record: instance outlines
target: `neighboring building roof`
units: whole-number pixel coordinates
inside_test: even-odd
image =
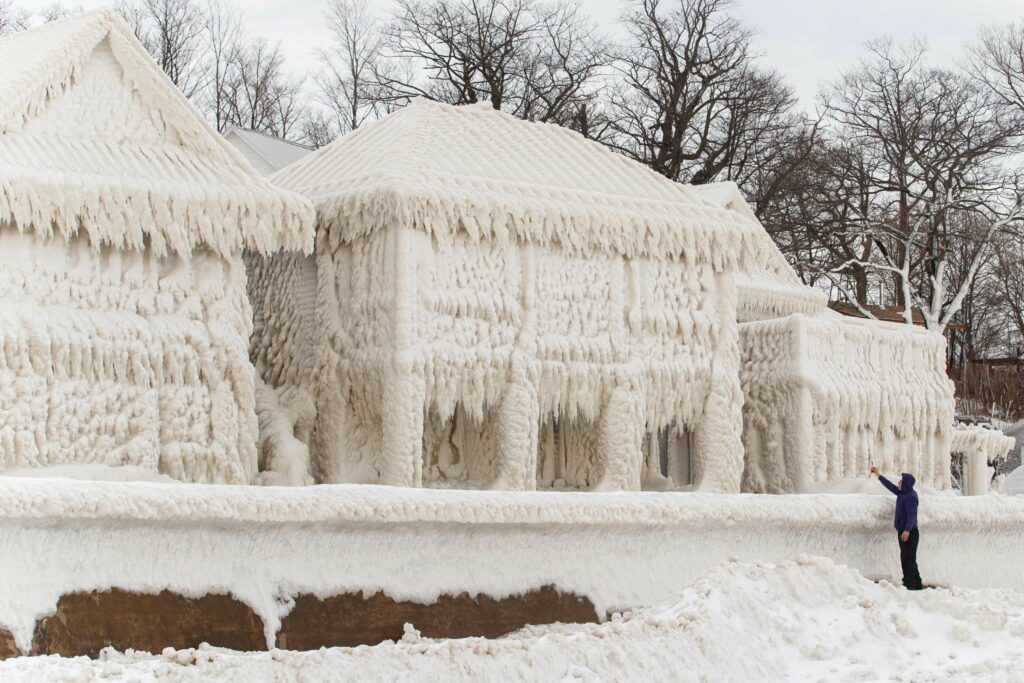
[[[0,39],[0,222],[12,222],[21,230],[70,235],[83,230],[95,244],[187,254],[200,244],[222,253],[238,253],[244,246],[269,253],[280,247],[311,250],[314,214],[307,200],[276,188],[259,176],[230,144],[220,138],[150,58],[125,22],[111,9],[81,14]]]
[[[762,262],[737,275],[738,300],[737,305],[737,317],[739,322],[745,322],[782,317],[797,313],[814,315],[824,310],[827,302],[826,293],[804,284],[772,240],[771,248],[767,249]],[[740,214],[762,226],[737,185],[733,181],[696,185],[690,188],[708,202]]]
[[[261,175],[267,176],[297,161],[312,152],[313,148],[266,134],[232,125],[223,135],[238,150]]]
[[[878,320],[905,324],[904,308],[896,306],[890,307],[884,307],[865,303],[862,308],[869,312]],[[854,304],[844,301],[831,301],[827,304],[831,309],[846,316],[858,318],[868,318]],[[914,307],[911,311],[913,324],[920,327],[927,327],[921,308]],[[963,326],[957,323],[951,323],[946,328],[950,330],[963,330]]]
[[[484,105],[456,107],[419,99],[401,110],[352,132],[272,176],[273,182],[311,198],[317,206],[319,226],[344,242],[391,225],[404,225],[442,239],[458,231],[477,239],[510,239],[542,244],[556,243],[570,252],[606,251],[631,256],[649,256],[707,262],[721,269],[763,261],[775,245],[757,221],[704,200],[692,187],[673,182],[594,141],[556,125],[522,121]]]

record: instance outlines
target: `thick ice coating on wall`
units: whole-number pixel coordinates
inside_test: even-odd
[[[945,341],[941,336],[907,326],[823,315],[815,318],[799,316],[739,325],[743,355],[741,382],[744,392],[744,442],[746,457],[743,490],[781,493],[797,491],[817,481],[863,476],[872,462],[884,471],[910,471],[922,482],[940,489],[948,488],[950,448],[954,406],[953,387],[945,372]]]
[[[0,298],[0,468],[95,463],[137,466],[191,482],[250,483],[257,469],[254,375],[247,348],[252,325],[241,246],[269,252],[282,245],[311,250],[313,211],[305,199],[273,188],[209,127],[148,56],[124,22],[111,10],[79,15],[0,40]]]
[[[240,260],[226,260],[208,251],[197,252],[188,260],[109,248],[96,249],[83,237],[49,240],[0,226],[0,468],[92,463],[138,466],[192,482],[248,483],[256,472],[256,426],[253,401],[253,374],[246,347],[251,315],[245,292],[245,276]]]

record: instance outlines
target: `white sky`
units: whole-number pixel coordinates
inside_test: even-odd
[[[973,40],[979,26],[1016,19],[1024,20],[1024,0],[735,0],[735,16],[757,32],[755,47],[763,55],[761,64],[780,70],[795,87],[806,106],[813,107],[818,88],[846,67],[854,64],[863,51],[864,41],[885,35],[901,38],[917,36],[925,39],[931,48],[933,59],[938,62],[955,60],[963,44]],[[324,26],[324,0],[228,0],[243,8],[249,31],[281,42],[288,59],[288,70],[299,73],[317,68],[315,49],[328,41],[329,35]],[[599,24],[613,34],[613,25],[622,5],[618,0],[579,0]],[[110,4],[112,0],[66,0],[65,5],[81,5],[88,9]],[[52,4],[52,0],[15,0],[15,4],[34,10]],[[389,0],[374,0],[383,14],[391,7]]]

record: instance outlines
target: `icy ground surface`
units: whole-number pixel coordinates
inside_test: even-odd
[[[161,656],[107,652],[101,660],[42,657],[0,661],[0,679],[7,681],[171,680],[192,681],[511,681],[516,680],[571,681],[774,681],[1024,681],[1024,593],[1002,590],[933,589],[912,594],[885,582],[874,584],[853,570],[824,558],[807,557],[778,564],[729,562],[711,570],[662,607],[621,614],[604,624],[531,627],[499,639],[426,640],[408,626],[404,641],[369,647],[327,649],[313,652],[242,653],[212,648],[166,652]]]

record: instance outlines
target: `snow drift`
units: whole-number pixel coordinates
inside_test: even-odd
[[[248,654],[210,648],[165,651],[163,656],[108,652],[100,659],[43,657],[0,661],[0,675],[6,680],[95,680],[100,678],[253,681],[331,680],[338,681],[394,681],[627,680],[642,681],[753,680],[892,680],[935,681],[954,680],[1019,681],[1024,660],[1024,592],[936,589],[911,594],[887,582],[873,583],[852,569],[823,558],[806,556],[778,564],[729,562],[707,572],[663,606],[616,614],[603,625],[529,627],[501,639],[423,640],[410,625],[403,640],[373,647],[341,648],[299,653],[278,650]]]

